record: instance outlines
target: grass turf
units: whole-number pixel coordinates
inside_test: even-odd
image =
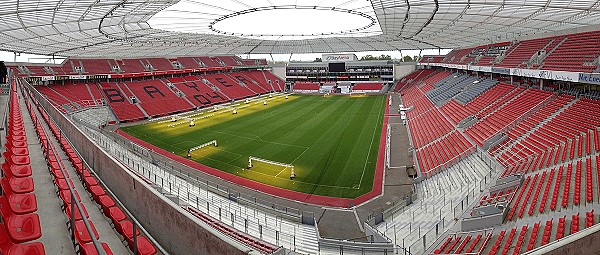
[[[354,198],[371,191],[376,164],[385,106],[385,96],[356,97],[336,96],[329,97],[294,95],[286,99],[282,97],[272,99],[266,106],[261,102],[239,105],[247,107],[239,110],[236,116],[229,112],[214,112],[212,116],[197,120],[194,127],[188,127],[188,121],[181,120],[177,122],[182,124],[175,127],[168,127],[173,122],[157,123],[157,122],[121,128],[124,132],[178,155],[185,157],[189,148],[202,144],[211,140],[217,140],[219,147],[209,146],[191,152],[191,159],[205,165],[265,184],[310,194],[346,198]],[[291,169],[255,161],[251,169],[247,169],[249,155],[273,161],[294,165],[296,176],[295,180],[290,180]],[[194,117],[201,117],[211,114],[206,112]]]

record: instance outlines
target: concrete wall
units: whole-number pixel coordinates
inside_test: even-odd
[[[461,221],[461,231],[466,232],[478,230],[485,229],[501,225],[503,222],[505,217],[508,212],[508,209],[505,205],[501,213],[497,213],[492,215],[488,215],[483,217],[478,217],[466,218]]]
[[[281,66],[279,65],[271,67],[273,68],[272,72],[277,76],[283,80],[285,81],[286,79],[286,69],[285,65]],[[281,84],[282,86],[284,85],[282,84]]]
[[[98,147],[68,119],[61,114],[33,89],[34,96],[48,112],[69,139],[74,147],[80,152],[83,158],[106,184],[109,188],[152,236],[171,254],[248,254],[250,250],[209,226],[188,213],[171,201],[167,199],[145,182],[132,173],[103,150]]]
[[[411,63],[413,64],[399,65],[394,65],[394,79],[400,79],[407,75],[415,70],[416,70],[416,63]]]

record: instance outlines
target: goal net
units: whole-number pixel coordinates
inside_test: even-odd
[[[253,161],[260,162],[273,165],[279,166],[292,169],[291,170],[291,173],[290,178],[292,179],[296,177],[293,165],[269,160],[256,157],[250,156],[248,162],[248,169],[249,169],[253,167]]]
[[[349,96],[350,95],[352,97],[362,97],[367,96],[367,93],[365,92],[350,92]]]
[[[193,147],[188,150],[188,157],[190,157],[191,152],[195,151],[210,145],[214,145],[214,147],[217,147],[217,140],[214,140],[207,142],[203,144]]]

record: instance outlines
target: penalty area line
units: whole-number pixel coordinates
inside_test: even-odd
[[[301,157],[310,147],[306,147],[302,153],[293,160],[290,164],[293,165],[293,163]],[[277,175],[274,176],[277,177],[287,169],[289,167],[285,167],[284,169],[280,171]]]

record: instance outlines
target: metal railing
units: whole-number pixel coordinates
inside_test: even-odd
[[[296,216],[287,211],[262,205],[255,200],[244,199],[244,195],[215,184],[208,181],[203,181],[198,177],[185,172],[174,170],[173,165],[158,161],[144,162],[143,158],[120,145],[117,140],[106,137],[97,130],[91,130],[84,126],[88,134],[100,146],[108,151],[131,170],[147,181],[158,186],[162,192],[174,195],[179,200],[218,220],[225,225],[239,230],[256,238],[262,239],[272,243],[296,251],[298,247],[295,232],[303,230],[284,220],[290,218],[284,215]],[[261,210],[268,209],[279,211],[279,215],[271,216]],[[216,194],[221,199],[215,199]],[[128,145],[134,144],[129,140]]]
[[[298,208],[285,206],[274,203],[252,196],[247,195],[230,188],[224,185],[219,185],[218,183],[189,172],[184,169],[186,167],[174,162],[168,158],[129,140],[126,138],[116,134],[97,129],[91,129],[103,135],[110,138],[115,142],[144,159],[150,162],[155,166],[164,169],[163,171],[168,170],[169,174],[184,179],[197,186],[202,187],[208,190],[229,200],[232,196],[243,199],[246,203],[250,203],[253,207],[268,209],[279,214],[284,217],[300,222],[304,212]],[[132,161],[125,158],[125,163],[130,164]],[[96,138],[100,137],[96,134]]]

